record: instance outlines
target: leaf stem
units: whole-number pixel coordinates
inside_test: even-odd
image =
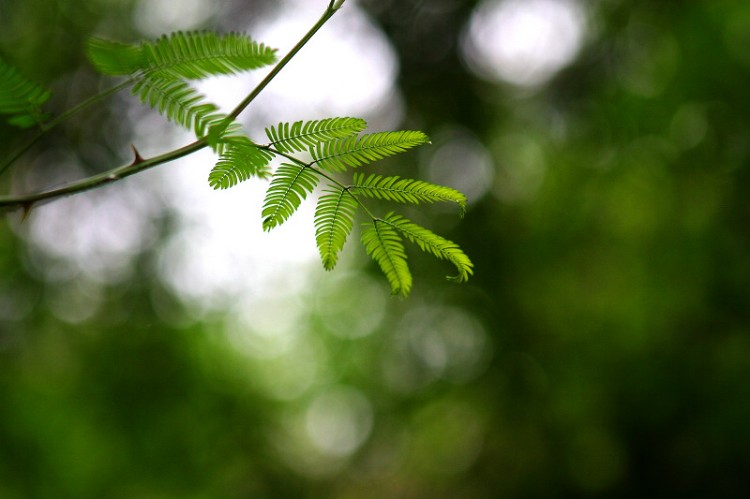
[[[137,158],[132,163],[77,181],[69,183],[60,187],[21,196],[8,196],[0,197],[0,209],[14,209],[23,208],[27,209],[40,203],[51,201],[57,198],[90,190],[121,179],[161,164],[186,156],[206,147],[207,143],[205,140],[199,140],[180,148],[148,159]]]

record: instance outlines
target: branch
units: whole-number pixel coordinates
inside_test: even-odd
[[[334,5],[333,1],[329,5],[322,16],[313,26],[277,64],[269,73],[233,111],[228,115],[227,120],[232,120],[238,117],[278,74],[286,65],[300,50],[335,13],[341,6],[344,0],[340,0]]]
[[[81,180],[69,183],[60,187],[27,195],[15,196],[6,196],[0,197],[0,209],[11,210],[22,208],[27,211],[31,208],[45,202],[49,202],[58,198],[90,190],[113,182],[161,164],[169,162],[193,153],[207,146],[205,139],[201,139],[178,149],[147,159],[142,158],[134,148],[135,158],[133,162]]]
[[[133,162],[81,180],[69,183],[60,187],[30,194],[14,196],[0,196],[0,210],[7,211],[21,209],[27,212],[33,207],[66,196],[75,194],[103,186],[153,167],[170,162],[196,152],[206,147],[209,143],[203,138],[182,147],[147,159],[142,158],[135,150],[136,157]],[[274,67],[269,73],[228,116],[226,120],[232,120],[239,116],[301,49],[341,7],[345,0],[331,1],[322,16],[281,60]]]

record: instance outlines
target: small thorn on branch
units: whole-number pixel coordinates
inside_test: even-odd
[[[27,219],[35,203],[31,202],[27,202],[22,205],[22,210],[21,223],[25,222]]]
[[[133,144],[131,144],[131,147],[134,153],[134,159],[131,165],[136,165],[145,161],[143,157],[141,156],[139,152]]]

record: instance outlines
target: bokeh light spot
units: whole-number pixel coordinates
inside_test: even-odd
[[[336,387],[317,396],[310,405],[306,414],[306,428],[311,441],[320,452],[331,457],[342,457],[350,455],[360,447],[369,435],[373,424],[373,412],[370,402],[359,391],[349,387]]]
[[[115,282],[126,278],[130,275],[133,258],[142,250],[153,242],[157,234],[152,220],[159,208],[145,177],[124,180],[118,188],[111,188],[74,197],[57,200],[53,206],[41,207],[31,213],[28,232],[24,233],[36,248],[32,255],[32,261],[39,271],[49,278],[64,280],[73,278],[80,273],[95,281],[104,283]]]
[[[328,274],[315,291],[314,295],[316,304],[317,313],[327,331],[338,337],[352,339],[368,336],[379,328],[386,313],[387,292],[381,282],[369,277],[353,273],[336,276]]]
[[[533,138],[520,134],[509,134],[497,140],[493,147],[499,160],[495,186],[495,194],[503,201],[507,203],[520,203],[532,200],[536,195],[543,182],[547,167],[546,161],[542,147]]]
[[[144,34],[155,37],[171,31],[194,29],[210,18],[215,11],[216,3],[212,1],[202,0],[141,0],[137,3],[134,13],[134,20],[136,25]]]
[[[423,473],[434,476],[458,474],[466,470],[477,459],[482,447],[485,428],[475,406],[460,400],[446,399],[437,401],[423,407],[416,415],[411,445],[411,453],[416,465]]]
[[[397,328],[393,349],[384,359],[384,378],[393,390],[406,393],[416,391],[439,379],[443,379],[457,383],[467,382],[483,371],[492,356],[492,345],[482,325],[473,317],[459,309],[435,306],[417,306],[404,316]]]
[[[671,122],[670,133],[673,143],[683,149],[688,149],[696,146],[702,142],[706,135],[708,130],[708,124],[705,111],[702,105],[691,103],[682,105],[675,114]]]
[[[428,180],[436,184],[449,186],[458,190],[465,194],[470,203],[479,200],[487,191],[492,184],[494,173],[492,159],[483,144],[470,132],[462,130],[452,130],[446,133],[436,136],[433,141],[437,148],[430,157],[427,166],[426,176]]]
[[[274,118],[294,120],[321,117],[351,115],[371,119],[385,112],[384,123],[369,123],[382,126],[396,125],[400,119],[399,98],[394,95],[394,84],[398,66],[395,51],[383,33],[355,3],[338,13],[335,19],[315,36],[254,103],[255,112]],[[320,5],[315,2],[288,1],[289,8],[278,9],[278,16],[259,26],[254,36],[273,47],[278,47],[282,55],[320,14]]]
[[[462,50],[466,62],[477,75],[492,81],[502,81],[521,86],[533,86],[542,84],[574,59],[582,45],[586,26],[585,13],[578,3],[572,0],[485,0],[474,11],[463,39]]]

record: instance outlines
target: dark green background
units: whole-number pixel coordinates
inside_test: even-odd
[[[410,252],[416,287],[409,300],[386,299],[385,316],[375,333],[358,339],[336,333],[372,312],[361,283],[383,280],[375,268],[342,277],[329,273],[299,299],[306,305],[299,327],[322,352],[330,386],[351,386],[368,399],[373,415],[372,433],[358,452],[315,473],[289,463],[326,461],[313,449],[292,445],[293,459],[286,455],[285,420],[306,410],[319,386],[289,401],[270,396],[257,379],[276,375],[269,363],[239,354],[221,335],[221,313],[193,321],[153,270],[171,221],[168,200],[157,220],[157,236],[133,258],[133,271],[115,282],[96,283],[98,306],[90,318],[74,325],[61,319],[50,305],[57,295],[91,287],[84,276],[59,277],[59,267],[28,247],[14,213],[0,226],[0,498],[335,497],[739,497],[750,494],[750,105],[750,3],[740,0],[665,1],[613,0],[584,2],[597,29],[576,60],[540,90],[526,93],[478,79],[461,64],[456,42],[475,2],[370,1],[362,3],[391,39],[401,61],[398,83],[405,97],[405,124],[438,136],[444,130],[467,129],[486,146],[497,169],[492,187],[459,224],[450,212],[425,209],[424,222],[461,245],[476,264],[476,276],[466,285],[452,286],[441,279],[445,268],[425,255]],[[29,76],[53,86],[58,111],[96,91],[98,83],[83,58],[83,41],[94,32],[125,40],[134,38],[130,2],[109,0],[0,0],[0,54]],[[126,160],[129,132],[140,125],[115,105],[98,108],[65,124],[1,179],[4,192],[56,178],[54,161],[35,160],[77,150],[82,175]],[[538,190],[513,203],[501,195],[506,176],[530,157],[545,166]],[[482,339],[481,355],[438,368],[413,343],[424,337],[446,350],[449,360],[461,351],[465,326]],[[273,2],[226,2],[205,28],[233,29],[273,8]],[[23,138],[19,131],[0,125],[0,151],[4,156]],[[388,164],[402,175],[426,151]],[[658,89],[644,96],[626,83],[646,79]]]

